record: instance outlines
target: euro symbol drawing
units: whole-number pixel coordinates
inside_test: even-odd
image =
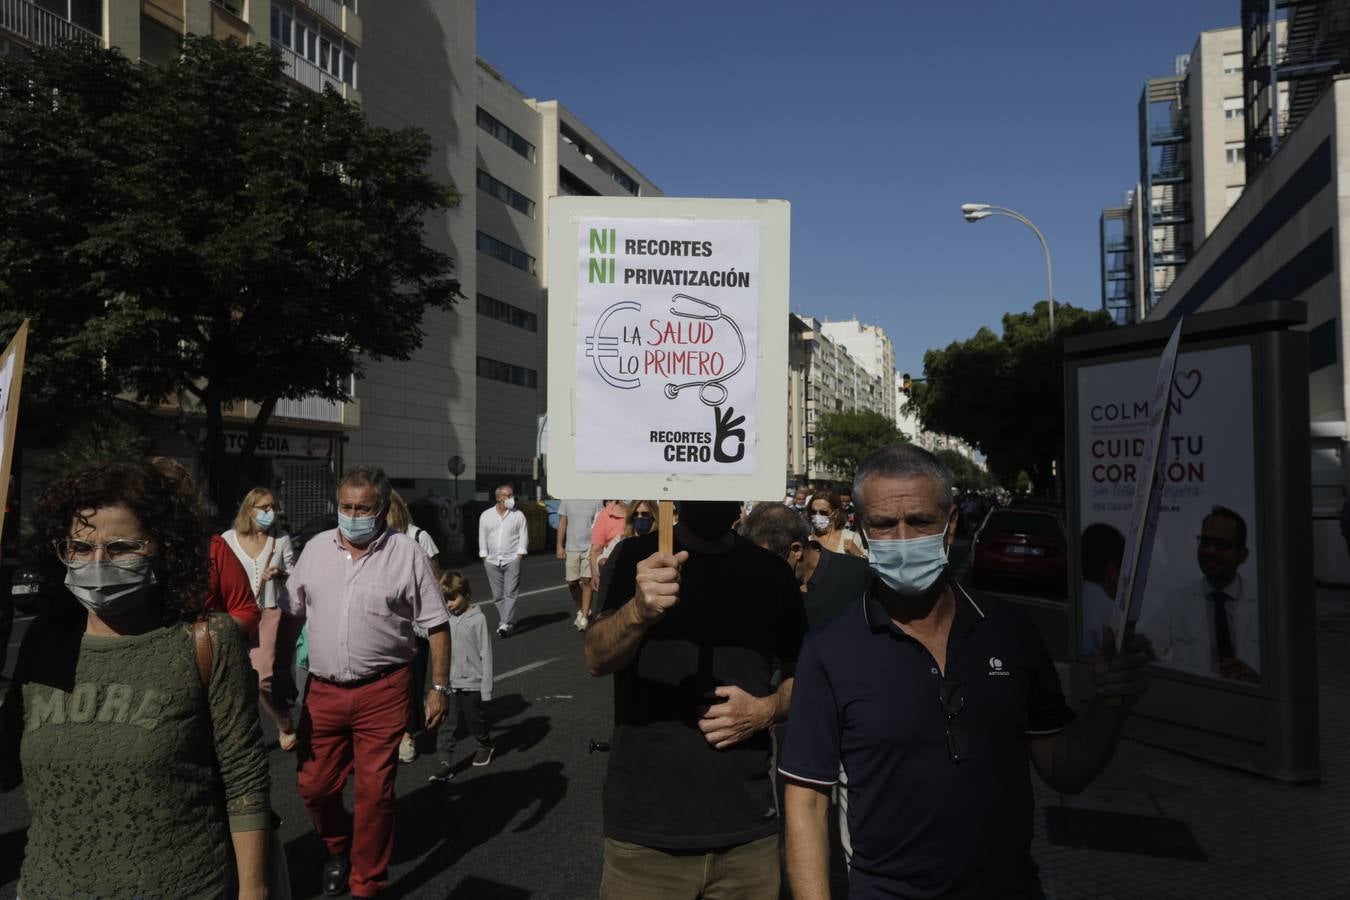
[[[641,311],[641,305],[637,301],[625,300],[609,306],[597,320],[593,335],[585,337],[586,357],[591,358],[598,374],[610,386],[624,390],[637,389],[640,385],[640,380],[637,376],[627,377],[610,372],[602,361],[620,358],[620,337],[605,335],[607,323],[611,316],[622,311]]]

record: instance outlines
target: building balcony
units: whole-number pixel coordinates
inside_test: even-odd
[[[1157,169],[1150,173],[1150,181],[1154,184],[1167,184],[1184,182],[1190,177],[1186,167],[1182,166],[1165,166]]]
[[[273,45],[281,54],[283,61],[285,74],[301,85],[321,94],[326,86],[330,86],[346,99],[359,101],[359,93],[352,87],[318,66],[287,48],[274,41]]]
[[[1152,125],[1149,129],[1149,141],[1154,144],[1177,143],[1184,141],[1187,136],[1187,129],[1183,123],[1162,123]]]
[[[102,45],[102,35],[78,25],[66,18],[41,7],[30,0],[0,0],[0,32],[10,35],[27,44],[41,46],[50,46],[67,41]]]
[[[1106,242],[1104,248],[1107,253],[1126,252],[1132,250],[1132,242],[1128,239],[1113,239]]]

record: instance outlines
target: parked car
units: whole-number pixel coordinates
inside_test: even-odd
[[[1052,588],[1057,596],[1062,596],[1067,580],[1067,541],[1058,517],[1052,513],[1022,508],[1004,508],[990,511],[975,536],[972,547],[972,579],[975,587],[986,587],[998,580],[1005,579]]]

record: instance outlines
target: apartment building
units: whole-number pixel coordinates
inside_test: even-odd
[[[881,327],[876,325],[866,325],[855,319],[840,321],[825,321],[821,327],[822,334],[845,349],[863,368],[869,375],[883,385],[888,384],[895,372],[894,352],[892,342]],[[895,418],[894,393],[886,388],[879,392],[881,404],[877,411],[889,418]]]
[[[841,472],[825,466],[818,461],[815,446],[817,425],[821,417],[830,413],[870,411],[881,413],[893,404],[890,372],[883,378],[871,376],[864,364],[853,356],[845,346],[832,340],[824,331],[824,323],[813,317],[791,314],[789,324],[789,482],[836,480],[852,477],[852,473]]]
[[[535,467],[540,420],[546,411],[547,227],[550,200],[558,195],[661,196],[660,190],[559,101],[530,99],[487,62],[477,60],[475,81],[477,150],[475,176],[477,205],[475,244],[479,261],[472,305],[477,321],[477,438],[475,484],[481,497],[499,483],[513,483],[522,494],[538,496],[542,488]]]
[[[1103,307],[1119,324],[1141,321],[1189,262],[1195,247],[1208,237],[1241,195],[1246,181],[1244,74],[1241,27],[1230,27],[1200,33],[1190,54],[1177,58],[1172,76],[1146,80],[1138,108],[1140,160],[1139,181],[1124,206],[1106,208],[1100,217]],[[1275,28],[1277,39],[1285,33],[1282,21]]]

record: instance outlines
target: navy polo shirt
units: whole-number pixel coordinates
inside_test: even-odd
[[[959,683],[963,702],[952,719],[966,759],[954,763],[948,741],[948,712],[959,706],[941,701],[942,675],[929,651],[894,625],[880,603],[869,594],[807,637],[798,661],[790,714],[791,732],[780,761],[780,773],[803,784],[835,785],[841,762],[848,778],[848,821],[852,842],[850,897],[1037,898],[1043,896],[1030,850],[1034,809],[1027,737],[1057,733],[1074,720],[1044,640],[1022,609],[1005,605],[984,610],[953,580],[957,603],[948,643],[946,681]]]

